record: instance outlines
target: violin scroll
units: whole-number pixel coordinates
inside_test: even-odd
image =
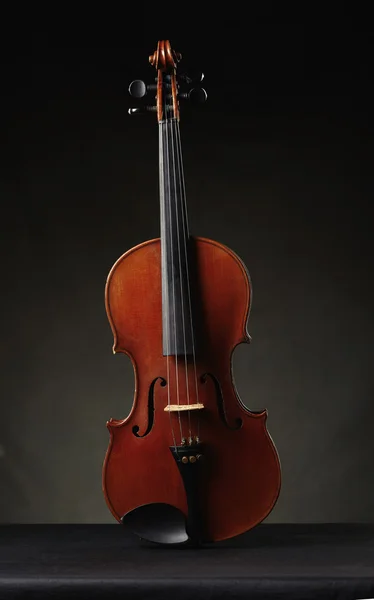
[[[150,64],[156,68],[156,70],[160,70],[164,72],[172,72],[176,70],[177,64],[182,58],[181,54],[176,52],[172,49],[169,40],[162,40],[158,42],[157,48],[153,54],[149,56],[149,60]]]
[[[207,91],[199,85],[204,78],[204,74],[200,71],[196,71],[190,75],[183,73],[177,73],[178,64],[181,60],[181,54],[172,50],[169,40],[162,40],[158,42],[157,48],[153,54],[149,56],[149,63],[157,69],[157,76],[154,83],[147,84],[141,80],[135,80],[130,83],[128,90],[131,96],[138,99],[142,99],[146,97],[148,93],[154,92],[155,96],[156,104],[132,108],[128,110],[129,115],[143,114],[151,112],[157,112],[157,117],[159,122],[173,118],[179,120],[180,116],[180,111],[179,100],[188,101],[194,105],[203,104],[207,99]]]

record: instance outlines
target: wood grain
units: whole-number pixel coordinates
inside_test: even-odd
[[[131,413],[125,419],[108,421],[110,440],[103,467],[103,490],[109,508],[117,521],[130,510],[147,503],[162,502],[174,505],[186,514],[187,509],[183,483],[169,448],[173,443],[173,430],[178,442],[182,436],[199,435],[204,449],[204,465],[201,486],[202,509],[207,539],[217,541],[235,536],[251,528],[264,519],[272,509],[279,495],[281,479],[279,458],[266,426],[267,410],[257,413],[247,410],[238,395],[232,379],[232,353],[239,343],[248,342],[247,322],[251,300],[251,287],[249,277],[244,265],[234,252],[214,241],[203,238],[193,238],[194,252],[193,292],[198,309],[194,315],[198,332],[196,369],[190,358],[186,362],[180,358],[162,356],[162,320],[160,239],[150,240],[128,251],[114,265],[108,277],[106,289],[106,309],[114,337],[114,351],[127,354],[133,363],[135,379],[135,392]],[[217,390],[211,378],[204,378],[205,373],[211,373],[219,383],[224,403],[227,422],[232,424],[240,417],[243,425],[238,429],[228,427],[220,416],[217,406]],[[204,410],[176,413],[164,411],[170,400],[171,404],[203,403]],[[154,400],[154,421],[149,432],[149,392],[152,387]],[[139,435],[148,434],[143,437],[134,435],[133,427],[138,427]],[[180,394],[176,399],[176,380]],[[181,415],[181,432],[177,414]]]

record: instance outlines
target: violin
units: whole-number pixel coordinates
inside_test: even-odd
[[[182,91],[191,84],[191,78],[179,74],[178,65],[182,56],[173,50],[168,40],[161,40],[148,60],[158,73],[154,83],[147,85],[138,79],[130,85],[129,92],[138,99],[154,89],[156,105],[142,109],[156,112],[159,135],[160,238],[146,241],[128,250],[115,262],[108,275],[105,291],[106,312],[114,337],[113,353],[125,353],[132,361],[135,379],[135,391],[132,408],[128,416],[121,420],[111,418],[107,423],[110,439],[103,466],[102,483],[106,502],[115,519],[143,540],[164,544],[186,544],[199,545],[231,538],[251,529],[268,516],[279,496],[281,481],[280,463],[277,451],[266,426],[267,410],[251,411],[242,402],[235,387],[232,372],[232,352],[241,343],[250,342],[247,326],[251,303],[252,287],[246,267],[234,251],[214,240],[189,234],[180,129],[180,100],[191,97],[206,99],[206,91],[200,87]],[[129,109],[130,114],[136,114],[140,109]]]

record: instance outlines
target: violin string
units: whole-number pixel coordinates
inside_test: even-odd
[[[179,171],[181,176],[182,208],[183,229],[184,241],[184,245],[186,256],[186,264],[187,286],[189,309],[190,322],[192,346],[193,361],[196,397],[196,402],[199,403],[199,396],[196,357],[195,340],[193,323],[190,279],[187,256],[187,240],[189,237],[188,216],[187,207],[185,183],[182,156],[182,147],[181,142],[180,129],[177,122],[175,127],[177,134],[178,149]],[[199,438],[200,432],[200,417],[198,413],[197,418],[197,438]]]
[[[178,367],[177,342],[176,327],[176,313],[175,290],[174,263],[173,256],[174,256],[173,247],[172,213],[171,204],[171,188],[169,150],[169,138],[168,133],[169,127],[168,125],[170,121],[166,115],[165,121],[166,135],[166,158],[168,179],[169,179],[167,188],[168,190],[168,200],[167,204],[169,215],[170,245],[172,280],[173,311],[174,329],[174,348],[175,366],[176,386],[177,404],[180,404],[179,388]],[[178,415],[181,437],[181,444],[183,439],[183,431],[180,411],[178,411]],[[169,314],[168,312],[167,318],[169,318]]]
[[[169,417],[173,442],[176,453],[177,451],[177,445],[172,416],[170,409],[171,402],[170,381],[170,370],[169,357],[170,351],[169,328],[169,292],[166,278],[162,277],[163,294],[165,300],[166,320],[166,347],[167,353],[166,360],[167,382],[167,390],[169,413]],[[159,133],[159,156],[161,161],[160,170],[160,181],[161,203],[160,201],[161,219],[164,224],[165,222],[165,204],[163,196],[165,195],[164,174],[164,146],[163,142],[164,132],[164,124],[160,122]],[[166,232],[164,227],[164,234],[161,239],[161,251],[163,255],[167,250],[166,240],[165,238]]]
[[[179,213],[179,203],[182,209],[181,214],[183,210],[181,194],[182,188],[181,189],[180,170],[179,172],[180,162],[176,155],[176,148],[177,144],[174,144],[175,123],[177,119],[173,118],[171,124],[171,138],[173,162],[173,174],[174,180],[175,202],[176,227],[177,235],[178,257],[179,264],[181,308],[182,318],[182,325],[184,349],[184,358],[185,366],[186,386],[187,404],[190,405],[190,399],[187,356],[186,331],[184,309],[184,295],[182,269],[182,261],[181,252],[180,233],[178,211]],[[192,442],[191,417],[190,411],[188,409],[188,416],[189,438]],[[184,259],[187,264],[186,247],[184,247],[185,253]],[[178,170],[178,176],[179,190],[177,190],[177,168]]]

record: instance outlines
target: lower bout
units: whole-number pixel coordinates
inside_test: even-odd
[[[191,513],[192,500],[194,514],[201,523],[204,541],[216,542],[237,536],[255,527],[270,514],[279,496],[281,484],[281,469],[278,454],[265,425],[266,419],[251,421],[250,431],[232,432],[218,445],[214,439],[206,441],[202,448],[203,460],[193,476],[192,486],[189,490],[169,446],[152,444],[150,439],[125,440],[117,430],[118,438],[110,444],[103,469],[103,489],[108,506],[115,518],[119,521],[127,514],[143,506],[162,504],[171,506],[178,510],[187,521]],[[191,488],[194,496],[191,501]]]

